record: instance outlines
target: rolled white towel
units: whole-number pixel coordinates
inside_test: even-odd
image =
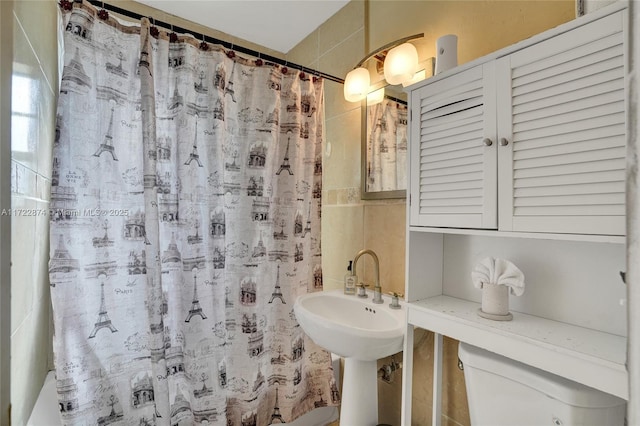
[[[487,257],[478,263],[474,268],[471,275],[474,287],[482,289],[484,284],[492,284],[508,286],[512,295],[519,296],[523,294],[525,285],[524,279],[524,275],[514,264],[507,260],[498,258]]]

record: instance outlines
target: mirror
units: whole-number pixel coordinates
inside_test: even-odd
[[[375,199],[406,198],[407,181],[406,170],[407,153],[408,119],[407,95],[401,85],[391,86],[382,81],[374,89],[385,93],[372,91],[370,95],[362,101],[362,192],[361,199]],[[379,94],[378,100],[371,100],[373,93]]]

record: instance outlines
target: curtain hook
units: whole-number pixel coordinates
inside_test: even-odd
[[[173,28],[173,24],[170,25],[171,29],[171,34],[169,35],[169,39],[171,43],[176,42],[178,41],[178,37],[176,33],[175,33]]]
[[[152,23],[152,25],[149,31],[152,37],[157,38],[159,35],[159,29],[156,27],[155,20],[156,19],[151,16],[148,17]]]
[[[205,37],[205,35],[203,34],[201,34],[202,38],[202,42],[200,44],[200,49],[204,51],[205,51],[209,50],[209,46],[207,42],[206,44]]]
[[[263,62],[261,58],[261,52],[258,52],[258,59],[255,60],[256,67],[257,66],[262,66],[263,64]]]
[[[109,18],[109,14],[107,10],[104,7],[104,2],[101,2],[102,8],[98,13],[98,17],[102,20],[106,20]]]
[[[283,74],[287,74],[288,70],[287,66],[289,61],[285,60],[285,64],[281,71],[282,71]]]
[[[72,1],[66,0],[60,0],[59,4],[63,9],[64,10],[69,11],[73,9],[73,5]]]
[[[230,50],[226,52],[227,57],[231,59],[235,58],[235,53],[233,49],[234,49],[234,43],[232,42],[230,42],[231,46]]]

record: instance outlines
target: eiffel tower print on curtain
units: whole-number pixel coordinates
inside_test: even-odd
[[[233,87],[233,81],[235,69],[235,61],[234,61],[232,69],[229,80],[224,91],[225,96],[229,94],[231,98],[234,103],[237,103],[235,96],[235,91]]]
[[[84,94],[88,93],[92,86],[91,78],[87,75],[82,64],[82,61],[79,49],[76,47],[74,55],[67,65],[64,66],[61,81],[60,92],[67,95],[69,91]]]
[[[102,275],[103,279],[101,283],[101,301],[100,308],[98,314],[98,318],[91,333],[88,338],[90,339],[95,337],[98,331],[104,328],[107,328],[113,333],[118,331],[112,323],[108,315],[106,307],[104,292],[104,278],[106,278],[106,275]]]
[[[292,177],[293,173],[289,161],[289,151],[291,132],[287,132],[287,137],[288,139],[283,161],[283,162],[280,166],[279,170],[276,173],[276,175],[280,175],[283,171],[287,171]]]
[[[114,108],[112,105],[110,119],[108,129],[103,141],[100,145],[97,151],[93,154],[95,157],[99,157],[105,152],[110,153],[114,161],[119,161],[115,153],[115,149],[113,145],[113,135],[112,137],[113,129],[113,124]]]
[[[285,300],[284,300],[280,285],[280,278],[279,271],[280,265],[278,265],[277,268],[277,276],[274,290],[268,303],[271,304],[276,298],[280,299],[283,304],[286,304]]]
[[[278,393],[279,389],[276,387],[275,391],[276,393],[276,397],[272,415],[271,416],[271,424],[278,423],[286,423],[282,417],[282,416],[280,412],[278,400]]]
[[[193,296],[192,305],[190,310],[189,310],[187,318],[184,321],[188,323],[196,315],[200,316],[203,320],[207,318],[205,314],[204,314],[200,305],[197,290],[197,272],[194,272],[194,277]]]
[[[198,165],[199,167],[203,167],[203,165],[200,160],[200,157],[197,150],[197,131],[198,117],[198,113],[194,114],[195,118],[195,124],[194,141],[192,150],[190,154],[189,158],[184,164],[188,166],[190,165],[192,161],[195,161]]]
[[[302,236],[303,239],[309,232],[310,234],[312,230],[311,225],[311,202],[309,202],[308,216],[307,219],[305,227],[301,236]]]

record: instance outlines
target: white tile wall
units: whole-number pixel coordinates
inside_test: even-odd
[[[55,111],[57,99],[57,6],[54,0],[37,1],[17,0],[13,2],[13,61],[12,90],[11,191],[12,233],[11,256],[11,388],[12,424],[19,425],[26,424],[50,366],[51,352],[49,287],[47,268],[49,248],[48,214],[52,164],[52,150],[55,133]]]

